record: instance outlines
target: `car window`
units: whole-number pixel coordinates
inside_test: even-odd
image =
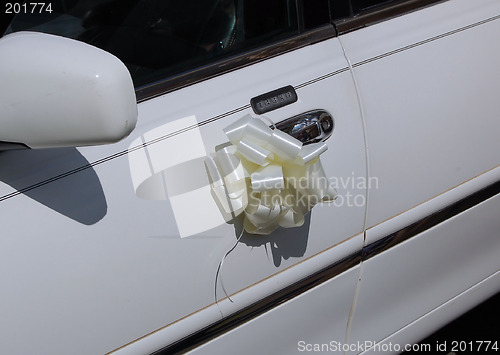
[[[30,30],[59,35],[83,41],[103,49],[119,57],[127,66],[137,87],[214,62],[245,50],[251,49],[299,33],[296,2],[292,0],[204,0],[79,0],[63,1],[53,1],[51,11],[18,12],[5,33]]]
[[[325,24],[331,22],[331,4],[332,0],[300,0],[299,5],[302,9],[303,26],[305,30],[311,29]]]

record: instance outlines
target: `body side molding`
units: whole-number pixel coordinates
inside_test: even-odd
[[[337,276],[362,262],[367,260],[413,237],[475,206],[500,193],[500,180],[490,185],[408,226],[377,241],[366,246],[360,251],[330,265],[300,281],[293,284],[219,321],[164,348],[153,353],[155,355],[160,355],[183,352],[191,350],[239,326],[252,319],[257,317],[279,305],[294,298],[315,287]]]

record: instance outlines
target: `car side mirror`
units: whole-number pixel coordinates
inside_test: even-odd
[[[130,74],[124,64],[112,54],[82,42],[58,36],[33,32],[20,32],[7,35],[0,39],[0,151],[22,145],[33,148],[69,147],[104,144],[116,142],[129,135],[136,125],[138,112],[134,87]]]

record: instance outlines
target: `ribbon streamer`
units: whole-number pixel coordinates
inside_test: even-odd
[[[279,227],[290,228],[301,226],[304,222],[304,217],[317,203],[334,201],[337,196],[335,189],[330,186],[319,157],[327,148],[326,143],[322,142],[303,146],[299,140],[279,130],[270,128],[262,121],[246,115],[223,130],[231,143],[205,159],[205,165],[209,178],[212,194],[226,222],[244,213],[244,231],[253,234],[268,235]]]

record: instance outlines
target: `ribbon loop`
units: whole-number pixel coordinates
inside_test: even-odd
[[[237,145],[244,137],[249,140],[255,142],[257,145],[264,146],[268,143],[271,138],[273,132],[265,123],[259,120],[254,119],[250,115],[246,115],[229,126],[224,129],[224,131],[229,140],[233,145]]]
[[[226,221],[244,213],[243,227],[247,233],[268,235],[279,227],[288,228],[301,226],[304,222],[305,216],[317,203],[334,201],[337,196],[335,189],[330,185],[320,161],[319,156],[328,149],[325,142],[303,146],[299,140],[279,130],[273,130],[262,121],[247,115],[228,126],[224,131],[232,145],[223,148],[205,159],[205,163],[213,196]]]
[[[282,167],[283,166],[275,164],[271,164],[258,170],[251,174],[251,184],[253,191],[263,192],[269,190],[282,190],[285,186]]]
[[[240,140],[237,146],[237,150],[239,154],[249,161],[255,164],[262,166],[268,165],[273,158],[273,153],[266,149],[260,146],[256,145],[250,141],[244,140]]]
[[[278,130],[274,130],[270,141],[267,148],[276,154],[280,158],[284,161],[289,161],[295,159],[298,155],[302,147],[302,143],[298,140],[284,132]]]

